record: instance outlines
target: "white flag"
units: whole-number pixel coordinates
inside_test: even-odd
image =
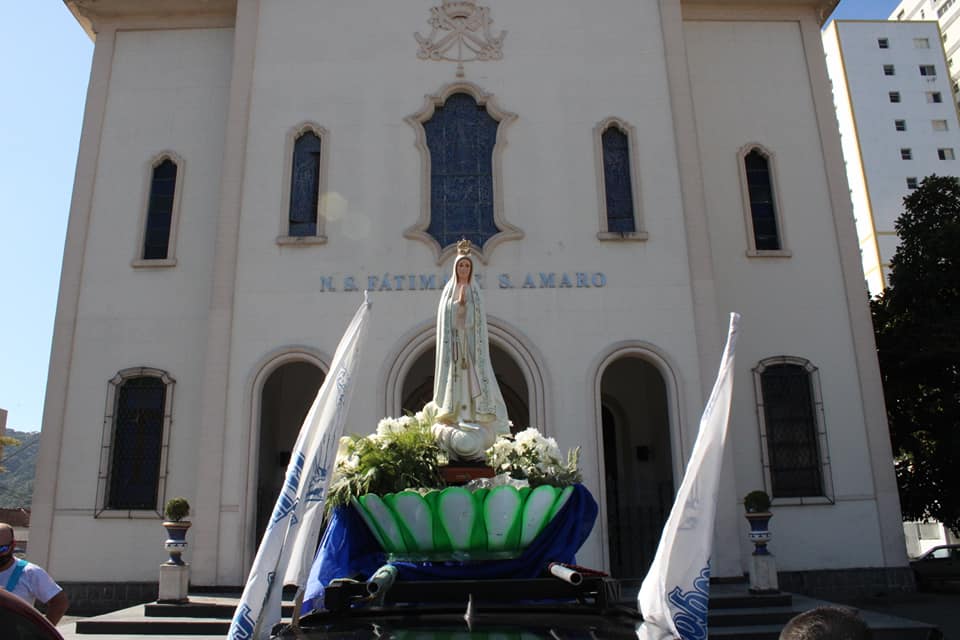
[[[654,560],[642,584],[638,597],[638,605],[645,623],[637,635],[651,640],[665,638],[680,638],[684,640],[704,640],[708,637],[707,618],[709,595],[710,561],[721,468],[731,403],[734,373],[734,355],[738,332],[739,314],[733,313],[730,319],[729,333],[715,384],[702,416],[697,437],[679,490],[662,534]]]
[[[330,369],[305,419],[292,452],[284,484],[259,547],[245,587],[228,632],[228,640],[260,640],[268,638],[272,627],[280,621],[282,589],[285,583],[304,587],[315,549],[327,490],[353,387],[353,378],[361,344],[366,331],[370,304],[366,297],[349,325],[337,348]]]

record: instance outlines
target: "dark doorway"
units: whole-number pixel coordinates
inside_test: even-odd
[[[542,430],[543,425],[530,425],[529,400],[529,393],[523,373],[511,356],[497,346],[490,344],[491,363],[507,408],[508,416],[513,423],[513,433],[531,426],[536,426]],[[402,412],[416,412],[421,410],[426,403],[432,399],[435,362],[435,348],[430,348],[421,355],[407,373],[402,389]]]
[[[603,453],[605,470],[607,528],[611,573],[617,578],[643,578],[652,562],[663,526],[673,502],[673,478],[668,406],[665,382],[659,371],[647,361],[632,357],[622,357],[606,367],[601,380],[601,406]]]
[[[279,367],[268,377],[261,390],[260,415],[259,464],[257,480],[256,545],[260,541],[277,498],[282,488],[290,456],[303,422],[325,377],[323,370],[307,362],[290,362]]]

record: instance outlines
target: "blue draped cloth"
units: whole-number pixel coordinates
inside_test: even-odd
[[[519,579],[540,577],[550,562],[574,563],[576,551],[582,546],[593,527],[599,508],[591,493],[582,485],[578,484],[563,507],[530,544],[518,557],[507,560],[470,561],[390,562],[397,570],[397,579],[410,581],[427,580],[514,578]],[[368,579],[375,571],[386,563],[386,556],[362,519],[353,507],[340,507],[335,510],[322,539],[310,571],[301,613],[305,614],[324,608],[324,589],[334,579],[341,578]]]

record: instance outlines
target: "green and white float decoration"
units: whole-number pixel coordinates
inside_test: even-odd
[[[439,469],[445,458],[430,432],[433,416],[421,412],[412,417],[382,419],[375,434],[366,437],[348,436],[341,443],[328,503],[330,507],[353,504],[384,551],[394,559],[425,560],[449,558],[477,560],[517,557],[551,521],[571,496],[574,484],[580,481],[577,449],[571,451],[563,462],[556,442],[529,428],[511,437],[500,437],[486,453],[487,464],[498,474],[495,478],[476,481],[464,487],[446,487]]]
[[[544,485],[533,488],[503,485],[490,488],[451,487],[441,490],[431,490],[424,493],[408,490],[382,496],[367,494],[355,499],[354,505],[381,547],[395,559],[425,560],[451,557],[476,560],[514,557],[520,554],[546,526],[567,501],[573,490],[572,485],[564,488]]]

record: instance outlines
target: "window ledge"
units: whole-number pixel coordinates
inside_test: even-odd
[[[319,235],[315,236],[278,236],[276,239],[276,244],[282,246],[304,246],[321,245],[326,244],[328,238],[324,235]]]
[[[792,251],[784,249],[778,250],[760,250],[748,249],[746,252],[747,257],[770,258],[788,258],[792,257]]]
[[[809,496],[807,497],[773,498],[771,501],[771,506],[778,507],[794,506],[817,505],[830,505],[835,504],[834,500],[826,496]]]
[[[597,233],[597,238],[602,241],[646,241],[648,238],[648,233],[644,231],[622,232],[601,231]]]
[[[163,520],[162,515],[154,509],[133,510],[105,509],[95,515],[96,518],[117,519]]]
[[[165,268],[174,267],[177,265],[177,261],[174,257],[169,259],[137,259],[132,261],[131,266],[136,269],[147,268]]]

